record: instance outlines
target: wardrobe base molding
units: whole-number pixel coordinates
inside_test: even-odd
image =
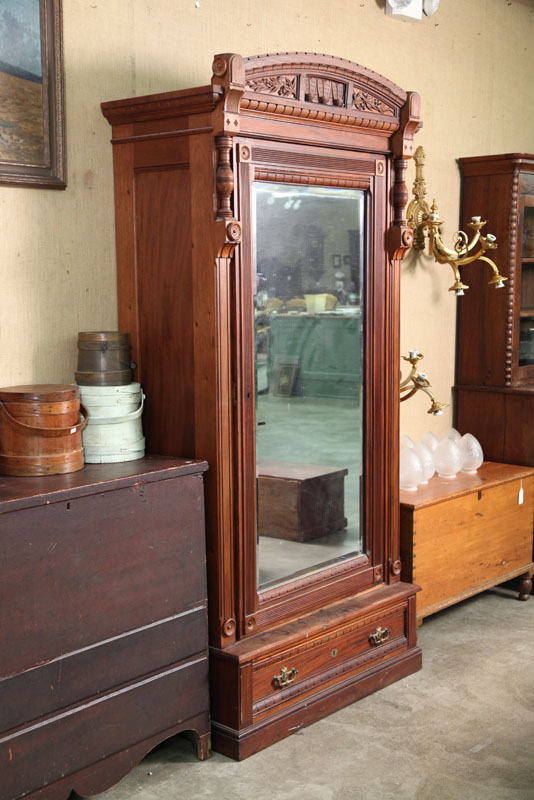
[[[332,606],[222,650],[212,649],[210,654],[212,694],[212,745],[214,750],[237,760],[241,760],[333,712],[421,668],[421,653],[415,642],[415,594],[418,588],[402,582],[393,586],[374,589],[360,597]]]

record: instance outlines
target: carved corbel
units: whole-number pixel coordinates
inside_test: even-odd
[[[217,254],[218,258],[232,258],[236,247],[241,241],[241,235],[242,231],[240,222],[234,219],[230,220],[225,220],[225,242],[219,249]]]
[[[245,89],[245,74],[243,58],[236,54],[220,54],[215,56],[212,67],[213,73],[211,84],[215,92],[223,94],[214,113],[213,123],[218,157],[216,175],[217,207],[217,217],[228,220],[234,217],[231,201],[235,183],[235,177],[231,159],[232,149],[232,136],[238,134],[240,129],[239,118],[240,102]]]
[[[245,90],[245,75],[244,62],[241,55],[228,53],[215,55],[212,67],[213,73],[211,83],[214,91],[223,93],[223,97],[218,105],[214,125],[215,135],[230,135],[238,133],[240,125],[239,121],[240,103]]]
[[[401,123],[399,129],[392,138],[394,173],[393,195],[394,215],[393,224],[389,231],[388,244],[389,255],[392,260],[401,260],[413,243],[413,231],[408,227],[405,212],[409,197],[405,176],[409,158],[413,157],[415,151],[414,140],[415,135],[422,126],[420,118],[420,96],[414,92],[410,92],[401,112]]]

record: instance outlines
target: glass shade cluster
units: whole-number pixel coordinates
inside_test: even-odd
[[[424,485],[437,472],[439,477],[447,479],[454,479],[459,472],[466,473],[475,473],[483,462],[483,453],[481,445],[473,435],[468,433],[462,436],[456,429],[450,428],[440,440],[430,431],[425,432],[417,442],[405,435],[400,438],[400,457],[399,461],[400,479],[400,489],[404,491],[415,491],[420,485]]]

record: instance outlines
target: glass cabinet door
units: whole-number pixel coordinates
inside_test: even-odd
[[[258,584],[259,588],[363,552],[362,497],[362,458],[364,427],[362,364],[364,328],[363,282],[366,196],[363,190],[257,181],[252,185],[254,298],[256,474],[256,525]]]
[[[534,198],[529,197],[524,206],[523,219],[523,230],[521,258],[521,271],[520,282],[521,288],[520,298],[519,347],[518,366],[522,367],[534,365]]]

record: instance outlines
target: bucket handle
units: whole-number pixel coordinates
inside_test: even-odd
[[[90,425],[99,424],[112,424],[128,422],[138,419],[142,414],[144,406],[145,396],[146,395],[142,394],[141,403],[138,409],[126,415],[113,417],[102,417],[90,416]]]
[[[4,414],[10,424],[20,429],[25,433],[37,434],[45,438],[58,438],[70,434],[75,434],[81,432],[85,427],[87,423],[89,414],[84,405],[80,403],[80,420],[77,425],[67,428],[52,428],[34,427],[21,422],[15,418],[10,414],[2,401],[0,401],[0,414]]]

